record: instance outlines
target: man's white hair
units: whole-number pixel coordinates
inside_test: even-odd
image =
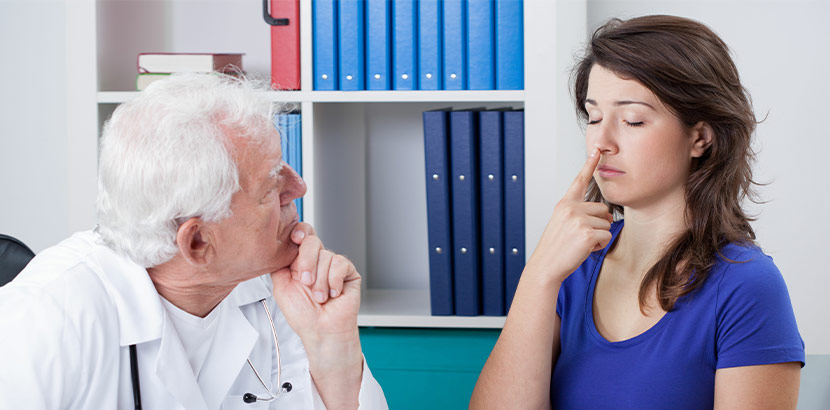
[[[208,74],[178,74],[152,84],[135,98],[119,106],[104,127],[101,141],[97,199],[98,231],[106,245],[145,267],[153,267],[170,260],[178,251],[176,236],[179,225],[191,217],[199,217],[208,222],[216,222],[231,215],[230,205],[233,194],[240,189],[238,169],[234,158],[231,138],[261,138],[271,130],[276,107],[265,95],[266,83],[245,78],[212,73]]]

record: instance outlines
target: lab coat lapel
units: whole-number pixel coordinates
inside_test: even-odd
[[[243,313],[240,307],[252,303],[259,303],[258,300],[266,298],[270,295],[270,291],[259,277],[239,284],[228,297],[226,306],[223,306],[222,317],[212,346],[200,373],[200,380],[202,384],[212,386],[211,390],[203,392],[205,400],[209,408],[218,408],[242,370],[246,372],[247,361],[260,335]],[[260,370],[265,372],[262,377],[266,378],[266,384],[270,380],[271,368]]]
[[[186,354],[174,326],[165,313],[160,345],[155,364],[156,376],[161,380],[162,384],[169,394],[177,400],[180,405],[189,410],[204,410],[208,409],[194,375]]]

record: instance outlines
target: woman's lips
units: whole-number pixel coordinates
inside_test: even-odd
[[[608,178],[620,176],[626,173],[611,166],[605,165],[600,165],[597,169],[600,176],[604,178]]]

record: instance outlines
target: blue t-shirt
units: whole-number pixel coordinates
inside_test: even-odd
[[[561,319],[560,339],[561,351],[553,371],[551,386],[551,401],[554,409],[711,409],[714,403],[715,371],[720,368],[790,362],[805,362],[804,344],[798,331],[786,285],[781,274],[771,259],[755,246],[726,245],[721,251],[727,258],[745,263],[730,263],[718,257],[703,285],[694,292],[679,299],[672,310],[650,329],[630,339],[612,343],[599,334],[594,324],[593,309],[594,290],[601,263],[624,225],[621,220],[612,225],[612,240],[604,250],[595,252],[572,274],[564,282],[559,293],[556,310]]]

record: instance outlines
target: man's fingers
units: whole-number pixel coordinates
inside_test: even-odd
[[[576,178],[566,193],[566,197],[575,200],[583,200],[589,184],[596,168],[601,158],[601,154],[598,149],[595,148],[590,154]]]
[[[296,244],[301,244],[306,236],[316,236],[316,232],[313,227],[309,224],[302,222],[298,222],[295,226],[292,232],[291,236],[291,240]]]
[[[322,304],[329,298],[329,282],[332,275],[332,261],[334,254],[329,251],[324,250],[320,252],[317,264],[317,277],[312,290],[312,294],[316,302]]]
[[[359,278],[355,266],[344,256],[336,254],[332,260],[329,277],[330,298],[338,297],[343,291],[346,282],[353,279]]]
[[[318,270],[317,266],[320,252],[323,248],[322,243],[317,236],[312,235],[305,238],[300,245],[297,257],[291,267],[292,271],[298,272],[299,277],[295,278],[305,285],[310,286],[315,282]]]

